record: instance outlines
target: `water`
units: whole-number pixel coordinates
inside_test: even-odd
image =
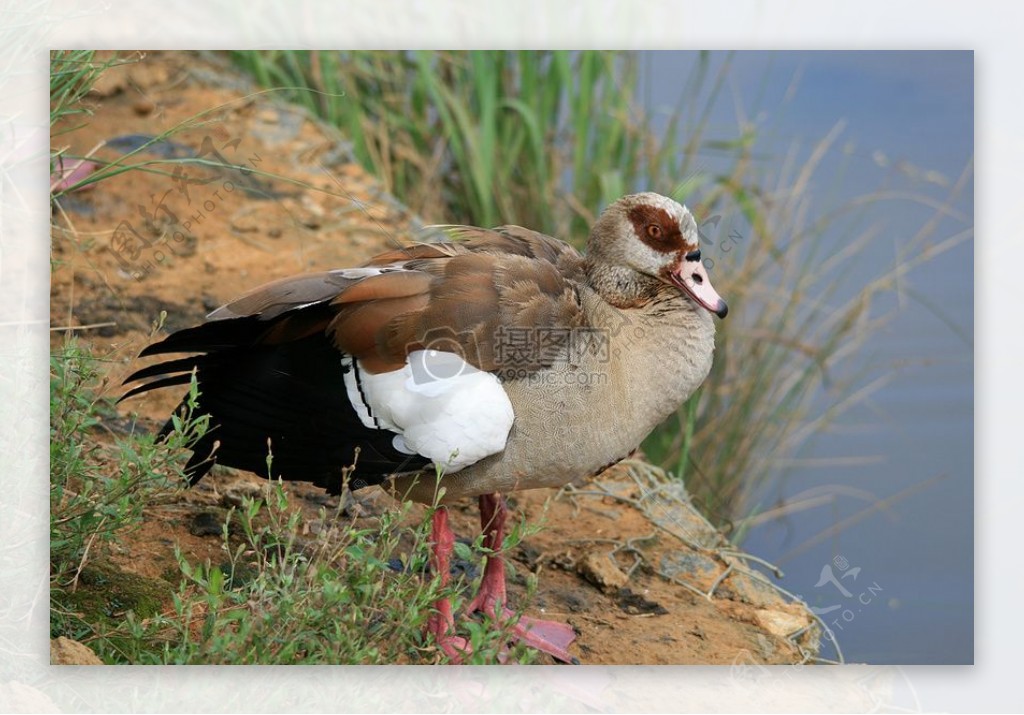
[[[871,337],[855,367],[865,371],[864,383],[885,374],[891,381],[803,450],[797,463],[758,496],[769,504],[819,486],[833,496],[832,503],[754,528],[743,544],[748,551],[778,563],[787,572],[781,584],[824,612],[850,662],[889,663],[973,663],[973,243],[969,239],[913,270],[906,278],[894,321]],[[770,176],[795,141],[802,157],[841,120],[846,121],[840,139],[815,174],[821,209],[880,188],[946,201],[948,189],[924,171],[934,171],[954,183],[973,159],[973,53],[967,52],[741,52],[732,57],[728,86],[713,108],[708,135],[725,140],[737,137],[737,106],[757,124],[760,167]],[[866,206],[857,221],[882,225],[879,239],[850,265],[846,280],[853,290],[891,266],[895,253],[932,215],[934,210],[904,198]],[[643,56],[644,81],[638,89],[650,107],[674,106],[698,58],[694,52],[653,52]],[[936,244],[973,227],[973,181],[951,205],[961,214],[941,219],[931,240]],[[874,457],[876,461],[848,466],[822,466],[821,459]],[[711,77],[727,56],[713,53]],[[713,169],[719,159],[709,155],[698,162]],[[845,239],[837,232],[826,238],[837,246]]]

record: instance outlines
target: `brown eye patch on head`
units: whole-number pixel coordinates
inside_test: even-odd
[[[679,251],[685,244],[677,221],[665,209],[647,204],[642,204],[630,208],[627,212],[627,218],[632,223],[636,233],[647,245],[659,252],[668,253]]]

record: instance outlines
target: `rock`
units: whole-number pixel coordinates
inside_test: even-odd
[[[590,552],[577,563],[577,571],[589,582],[606,592],[616,590],[625,586],[629,580],[628,576],[617,567],[607,552],[596,550]]]
[[[208,511],[204,511],[194,515],[189,526],[189,532],[194,536],[218,536],[222,534],[223,526],[223,520],[218,515]]]
[[[660,604],[632,591],[628,588],[624,588],[619,591],[617,599],[618,604],[621,609],[628,614],[633,615],[666,615],[669,611]]]
[[[774,643],[762,633],[757,633],[756,638],[761,657],[766,661],[770,661],[776,652],[776,647]]]
[[[347,491],[343,511],[344,515],[356,517],[374,517],[379,516],[395,506],[394,499],[381,489],[365,489],[367,490]]]
[[[103,663],[93,651],[83,644],[66,637],[62,636],[51,640],[50,645],[50,665],[103,665]]]
[[[277,109],[273,107],[268,107],[258,111],[255,118],[259,121],[268,124],[277,124],[279,121],[279,113]]]
[[[128,79],[128,73],[127,68],[123,65],[109,67],[98,75],[89,90],[89,94],[95,96],[102,98],[110,97],[123,91],[127,85]]]
[[[142,90],[167,84],[171,78],[172,68],[167,63],[159,62],[145,62],[143,57],[137,62],[131,62],[126,65],[132,84]]]
[[[226,487],[222,495],[221,504],[226,507],[242,507],[246,498],[250,498],[256,500],[260,500],[264,495],[263,485],[242,479]]]
[[[262,143],[272,147],[283,145],[293,141],[298,137],[303,125],[307,120],[302,111],[275,105],[257,110],[249,126],[249,134]]]
[[[754,613],[758,624],[767,632],[781,638],[785,638],[810,624],[809,618],[780,610],[772,609],[759,609]]]
[[[675,578],[690,584],[697,588],[706,591],[718,577],[722,570],[720,564],[710,557],[698,552],[679,550],[663,555],[660,560],[659,566],[661,573],[668,578]]]
[[[778,591],[765,579],[751,574],[737,567],[720,585],[716,593],[720,597],[751,604],[757,608],[770,609],[784,603]]]
[[[143,97],[135,101],[132,105],[132,109],[138,116],[146,116],[150,114],[155,110],[156,106],[154,102],[151,99]]]

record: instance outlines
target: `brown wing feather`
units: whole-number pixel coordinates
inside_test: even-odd
[[[401,368],[412,350],[432,347],[457,352],[480,369],[508,375],[537,370],[553,362],[552,353],[535,349],[542,332],[547,331],[545,346],[552,347],[551,336],[584,324],[576,284],[582,277],[582,257],[575,249],[550,237],[514,225],[489,230],[472,227],[450,227],[453,243],[418,244],[380,254],[364,265],[390,269],[374,275],[360,275],[355,271],[336,271],[304,275],[267,284],[211,313],[211,320],[254,315],[274,323],[261,342],[278,343],[298,339],[319,330],[325,330],[338,349],[359,358],[367,371],[380,372]],[[506,342],[513,331],[535,343],[527,349],[508,350]],[[294,310],[305,305],[321,305],[317,311]]]
[[[447,227],[449,232],[458,242],[449,245],[465,247],[474,252],[518,255],[542,260],[554,265],[568,278],[577,279],[582,265],[582,259],[578,251],[570,245],[541,233],[515,225],[506,225],[491,229],[486,229],[469,226],[455,226]]]
[[[259,316],[265,320],[270,320],[298,306],[329,300],[357,279],[345,278],[337,272],[319,272],[281,279],[262,285],[214,311],[207,317],[211,320],[217,320],[249,316]]]
[[[381,334],[386,325],[399,316],[418,313],[427,307],[429,298],[427,294],[344,304],[328,328],[335,345],[344,352],[362,360],[375,356],[391,369],[398,369],[404,364],[406,352],[399,353],[381,350],[379,343]]]
[[[384,266],[399,263],[418,258],[433,259],[449,257],[460,252],[456,244],[442,243],[420,244],[412,245],[378,254],[363,265],[369,267]]]
[[[335,305],[380,299],[389,299],[419,295],[429,292],[431,277],[419,271],[395,270],[363,279],[347,287],[332,300]]]
[[[508,375],[537,370],[553,362],[552,346],[557,347],[559,336],[584,323],[574,278],[581,272],[581,257],[574,249],[542,235],[519,228],[520,233],[459,227],[460,242],[436,247],[401,249],[409,258],[398,266],[417,275],[416,285],[427,289],[416,297],[422,302],[397,301],[387,293],[393,289],[395,298],[403,284],[385,285],[386,274],[368,279],[342,292],[335,301],[340,316],[331,326],[337,344],[359,356],[368,370],[392,369],[403,364],[410,351],[431,347],[456,352],[480,369]],[[513,331],[532,344],[520,350],[505,349]],[[362,308],[348,293],[374,295],[373,308]],[[547,352],[537,348],[543,331]],[[564,272],[558,268],[559,261],[570,268]],[[413,285],[412,278],[403,285]]]

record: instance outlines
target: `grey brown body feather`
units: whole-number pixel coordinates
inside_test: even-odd
[[[678,292],[666,291],[662,301],[630,312],[628,318],[590,289],[584,289],[583,311],[587,324],[608,332],[608,357],[588,351],[570,356],[527,376],[503,382],[517,416],[504,451],[441,479],[445,501],[483,494],[562,485],[578,477],[590,475],[627,456],[698,388],[711,369],[715,327],[707,311],[693,309]],[[438,488],[434,471],[399,476],[393,481],[396,492],[421,501],[430,501]]]

